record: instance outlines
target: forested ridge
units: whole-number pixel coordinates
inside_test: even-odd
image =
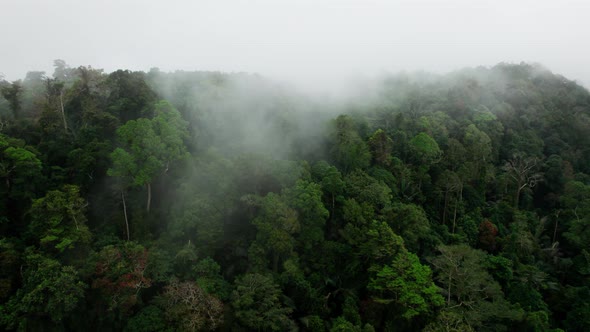
[[[4,330],[48,331],[590,331],[590,93],[581,86],[538,65],[521,63],[472,68],[441,75],[423,73],[386,75],[365,84],[345,98],[309,97],[293,88],[253,74],[208,72],[116,71],[109,74],[91,67],[70,68],[63,60],[54,61],[54,73],[29,72],[22,81],[0,80],[0,324]]]

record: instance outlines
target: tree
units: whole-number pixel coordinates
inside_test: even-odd
[[[19,119],[20,115],[20,112],[22,108],[21,96],[23,89],[21,81],[15,81],[10,84],[0,87],[0,91],[2,95],[8,102],[11,110],[12,110],[14,119]]]
[[[330,198],[330,204],[331,208],[330,213],[330,218],[334,218],[333,217],[335,210],[336,196],[342,193],[344,188],[344,184],[341,174],[336,167],[330,165],[324,161],[320,161],[313,166],[312,171],[314,178],[317,178],[317,182],[321,185],[323,191],[328,193]]]
[[[449,208],[450,204],[453,208],[452,215],[452,231],[453,235],[455,232],[457,217],[457,213],[463,200],[463,192],[464,186],[462,178],[454,172],[447,169],[440,176],[438,182],[439,187],[441,187],[444,194],[444,202],[442,219],[442,223],[446,224],[449,212]]]
[[[372,267],[374,275],[366,288],[374,294],[376,302],[384,304],[395,304],[396,310],[400,313],[402,317],[408,320],[420,315],[428,315],[434,313],[436,309],[444,304],[444,300],[439,293],[439,289],[434,284],[432,280],[432,273],[429,267],[422,265],[416,255],[406,251],[401,251],[392,261],[390,264],[379,267]]]
[[[104,313],[111,313],[115,311],[123,316],[128,315],[139,300],[139,294],[142,289],[151,287],[152,281],[146,274],[146,270],[148,266],[148,253],[147,249],[140,245],[130,241],[114,245],[109,245],[102,247],[100,251],[93,256],[91,261],[94,265],[92,281],[91,287],[97,290],[103,297],[96,301],[97,307],[97,311]]]
[[[424,332],[473,332],[477,331],[467,323],[466,324],[464,317],[459,313],[454,312],[450,311],[441,311],[436,320],[432,321],[425,327]]]
[[[167,229],[168,233],[176,243],[185,243],[190,240],[202,256],[214,255],[215,251],[223,246],[224,236],[224,229],[226,223],[237,208],[237,203],[242,193],[238,192],[235,177],[234,162],[210,152],[195,159],[191,171],[183,172],[184,176],[180,179],[178,188],[174,190],[176,199],[171,202],[171,209],[170,218]]]
[[[332,126],[331,139],[333,144],[331,154],[336,164],[338,164],[345,174],[356,169],[363,169],[369,166],[371,157],[371,154],[366,144],[361,138],[356,130],[354,122],[352,118],[346,115],[341,115],[333,122]]]
[[[174,329],[168,321],[166,321],[164,312],[156,305],[149,305],[145,307],[135,315],[129,319],[125,327],[125,331],[132,332],[158,331],[167,332],[171,332],[175,331]]]
[[[474,124],[470,124],[465,130],[465,133],[463,141],[467,151],[467,156],[468,163],[466,168],[469,169],[470,178],[475,181],[481,181],[482,176],[486,174],[486,168],[491,161],[492,157],[492,149],[491,140],[487,134],[477,128]]]
[[[149,214],[151,203],[151,184],[156,176],[167,172],[172,162],[182,158],[186,155],[186,148],[183,141],[187,134],[187,124],[181,117],[179,112],[166,101],[161,101],[155,104],[155,112],[156,116],[152,119],[141,118],[136,120],[131,120],[117,130],[117,136],[120,147],[116,148],[111,155],[113,167],[108,170],[108,175],[126,179],[125,182],[133,186],[147,186],[147,195],[146,210]],[[124,203],[124,194],[122,194],[123,199]]]
[[[72,80],[74,75],[75,69],[70,68],[64,60],[60,59],[55,59],[53,62],[54,71],[52,77],[61,82],[68,83]]]
[[[412,152],[412,162],[415,163],[416,169],[415,173],[418,180],[418,188],[421,188],[423,184],[429,180],[428,172],[431,166],[437,163],[441,160],[442,153],[437,142],[425,132],[421,132],[410,140],[410,149]]]
[[[16,140],[0,134],[0,177],[4,179],[6,190],[9,196],[14,195],[18,197],[26,197],[31,198],[35,191],[33,186],[37,180],[41,177],[42,164],[37,155],[31,147],[25,145],[23,141]]]
[[[404,239],[405,247],[414,252],[418,252],[424,248],[423,241],[428,239],[432,239],[432,232],[428,218],[422,207],[414,204],[393,203],[392,208],[385,213],[388,223],[396,234],[398,234]]]
[[[177,325],[180,330],[185,331],[211,331],[216,330],[223,324],[223,304],[220,300],[204,291],[197,283],[185,281],[185,282],[173,281],[165,287],[159,301],[164,310],[167,320],[173,324]]]
[[[515,210],[519,208],[519,199],[522,191],[526,188],[534,188],[538,182],[542,180],[542,175],[536,171],[538,164],[538,159],[535,157],[527,157],[523,154],[514,154],[512,158],[506,162],[503,168],[504,170],[514,182],[516,186],[515,191],[514,206]]]
[[[17,328],[21,330],[34,330],[43,329],[52,323],[59,327],[77,307],[84,297],[84,292],[87,287],[79,278],[77,270],[71,266],[64,266],[57,261],[28,248],[25,257],[25,267],[22,271],[23,285],[11,299],[4,305],[0,306],[0,323],[7,328],[12,329]]]
[[[488,220],[485,220],[479,224],[479,243],[482,249],[484,249],[490,252],[494,251],[496,248],[496,237],[498,233],[498,229],[493,223]]]
[[[353,199],[345,204],[345,220],[349,221],[340,232],[345,241],[353,248],[353,254],[356,259],[348,262],[349,269],[361,271],[374,264],[385,264],[395,257],[401,249],[406,250],[403,246],[403,239],[392,231],[389,225],[385,222],[381,222],[374,220],[366,219],[361,215],[368,211],[362,211],[362,205],[358,205]]]
[[[442,154],[442,152],[439,147],[436,141],[425,132],[421,132],[410,140],[410,147],[414,154],[417,162],[425,163],[428,166],[433,163],[438,162]]]
[[[105,85],[108,92],[108,96],[106,100],[106,105],[109,112],[117,117],[123,123],[146,116],[156,99],[156,94],[148,85],[145,78],[145,74],[141,72],[132,72],[128,70],[118,70],[109,74],[106,80]]]
[[[79,249],[83,246],[90,244],[91,234],[86,224],[85,210],[88,205],[87,201],[81,197],[77,186],[69,185],[66,185],[60,190],[49,191],[45,196],[34,201],[30,210],[31,222],[29,225],[29,230],[41,247],[51,253],[56,250],[61,253],[66,250]]]
[[[566,220],[565,225],[565,231],[563,235],[569,244],[580,250],[587,249],[587,244],[590,239],[590,228],[588,227],[590,220],[590,186],[578,181],[569,181],[565,186],[564,193],[560,200],[565,209],[562,218]]]
[[[56,112],[60,114],[64,129],[64,134],[68,134],[68,124],[65,111],[64,104],[64,82],[60,82],[57,78],[53,79],[49,78],[46,78],[46,87],[47,101],[46,112],[52,113]]]
[[[368,203],[375,209],[378,211],[390,205],[392,196],[391,194],[391,190],[386,184],[381,181],[378,181],[361,170],[355,170],[347,175],[344,179],[345,185],[345,191],[348,196],[355,199],[359,202]]]
[[[501,324],[503,320],[520,320],[522,312],[511,307],[509,303],[505,300],[500,286],[484,268],[485,253],[479,250],[473,249],[466,245],[453,245],[449,246],[439,246],[440,255],[431,260],[436,273],[435,278],[441,287],[446,298],[446,307],[442,310],[448,312],[454,317],[462,317],[462,322],[474,329],[481,329],[485,326],[491,326],[495,323]]]
[[[16,239],[0,238],[0,302],[4,304],[13,293],[19,285],[19,281],[21,277],[19,268],[22,264],[22,254],[18,249],[18,240]]]
[[[263,257],[252,257],[253,261],[262,259],[265,257],[270,257],[272,271],[277,272],[281,258],[285,259],[293,253],[296,241],[294,235],[300,232],[301,228],[297,212],[288,205],[282,196],[274,193],[269,193],[265,197],[260,199],[257,203],[260,207],[259,215],[251,222],[256,226],[257,230],[256,240],[252,245],[250,249],[250,256],[259,256],[258,250],[263,250]]]
[[[328,212],[322,202],[322,192],[319,185],[315,183],[302,180],[298,180],[294,186],[283,191],[289,205],[296,210],[301,229],[298,239],[304,251],[311,253],[312,249],[317,246],[320,242],[324,240],[324,231],[325,222],[328,216]]]
[[[267,331],[287,331],[293,326],[293,322],[288,317],[292,310],[282,306],[279,300],[281,292],[279,287],[273,282],[272,278],[260,274],[250,273],[236,280],[235,284],[236,288],[232,294],[232,305],[236,318],[241,325],[249,329]]]
[[[229,296],[230,291],[228,282],[223,277],[221,273],[221,266],[213,259],[208,257],[199,261],[192,268],[197,283],[206,293],[214,295],[222,300],[226,300]]]
[[[393,141],[386,134],[382,129],[378,129],[369,139],[369,145],[371,149],[375,163],[379,165],[386,166],[390,165],[391,161],[391,155],[393,147]]]
[[[164,165],[157,157],[159,153],[164,147],[154,131],[150,120],[141,118],[143,119],[131,120],[117,130],[118,139],[121,145],[126,146],[125,148],[116,148],[111,155],[114,166],[107,171],[110,176],[123,177],[127,177],[131,178],[131,184],[135,186],[147,186],[148,190],[146,209],[149,212],[151,201],[151,183],[156,175],[161,171]]]

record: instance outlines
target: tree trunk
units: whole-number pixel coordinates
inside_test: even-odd
[[[151,185],[149,182],[147,185],[148,196],[147,194],[147,203],[146,208],[148,214],[150,212],[151,200]]]
[[[454,214],[453,219],[452,234],[454,234],[456,225],[457,209],[457,205],[461,203],[462,203],[462,192],[463,188],[461,185],[459,192],[459,203],[455,202]]]
[[[330,214],[330,220],[333,220],[333,216],[335,207],[335,196],[332,192],[332,208]]]
[[[449,202],[449,189],[445,190],[444,205],[443,211],[443,215],[442,222],[444,226],[446,224],[446,220],[447,210]]]
[[[127,237],[127,241],[130,241],[129,226],[127,214],[126,203],[124,193],[125,192],[121,191],[121,195],[123,204],[125,221],[126,225]]]
[[[527,187],[527,183],[521,184],[521,182],[518,182],[518,186],[517,188],[515,200],[515,205],[514,207],[517,211],[519,208],[519,200],[520,194],[525,187]]]
[[[450,305],[451,297],[451,289],[452,275],[452,271],[453,270],[449,271],[449,277],[447,293],[447,307],[451,306]]]
[[[65,132],[67,135],[68,128],[66,119],[64,106],[63,103],[63,94],[64,93],[60,92],[60,101],[61,111],[64,127]]]
[[[453,213],[453,227],[451,231],[451,234],[455,234],[455,227],[457,220],[457,199],[455,199],[455,211]]]
[[[559,212],[556,213],[555,225],[553,235],[552,244],[554,244],[556,239],[556,237],[558,226]]]

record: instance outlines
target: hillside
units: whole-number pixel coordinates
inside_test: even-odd
[[[590,330],[590,95],[587,89],[541,66],[522,63],[465,69],[443,75],[408,73],[385,75],[359,85],[354,94],[327,99],[312,97],[255,74],[208,72],[117,71],[109,74],[91,67],[72,68],[57,59],[53,75],[30,71],[22,81],[0,81],[0,324],[6,330],[54,331],[92,329],[110,331],[582,331]]]

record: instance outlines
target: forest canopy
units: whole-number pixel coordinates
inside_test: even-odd
[[[386,75],[358,87],[354,95],[337,98],[310,97],[291,87],[254,74],[187,71],[163,72],[155,68],[146,73],[121,70],[110,73],[91,67],[70,68],[64,60],[55,60],[53,73],[29,72],[23,80],[0,80],[0,324],[3,330],[35,331],[94,330],[144,331],[590,331],[590,93],[585,88],[538,65],[501,63],[493,67],[468,68],[447,74],[405,73]]]

